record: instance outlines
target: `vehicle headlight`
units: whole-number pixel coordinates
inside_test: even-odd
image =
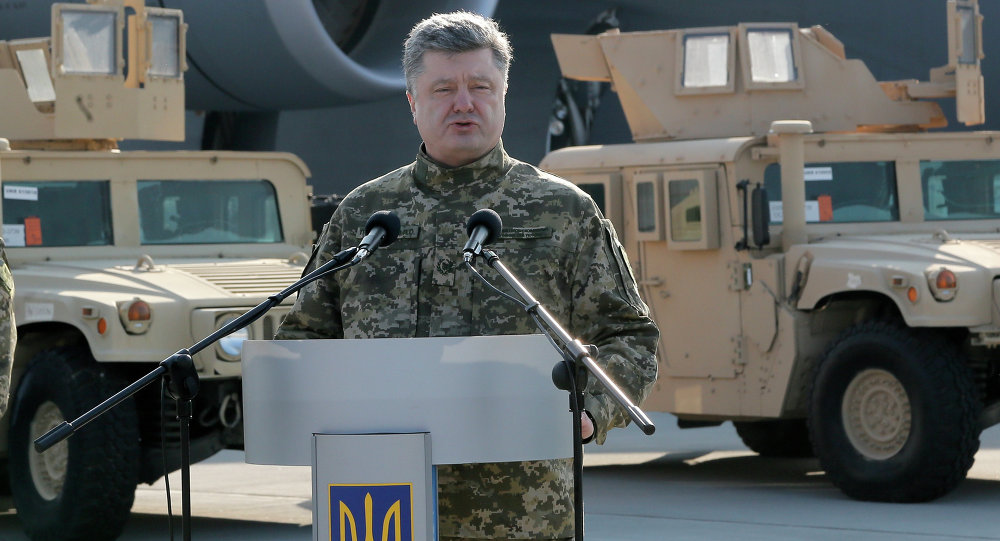
[[[228,361],[241,361],[242,346],[245,341],[251,338],[250,334],[249,327],[245,327],[237,330],[222,338],[216,344],[216,350],[219,357]],[[221,328],[236,319],[236,316],[222,316],[217,319],[216,324],[216,329]]]
[[[944,267],[938,269],[927,271],[927,281],[932,294],[936,300],[944,302],[950,301],[955,298],[958,288],[957,276],[954,272]]]
[[[119,302],[117,304],[120,319],[125,331],[129,334],[143,334],[148,331],[151,325],[153,317],[152,307],[146,302],[137,297],[132,300]]]

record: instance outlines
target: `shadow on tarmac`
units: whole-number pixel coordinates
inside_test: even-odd
[[[307,540],[312,538],[312,525],[302,526],[261,522],[193,517],[192,522],[192,538],[209,539],[216,541],[244,541],[250,539],[287,540]],[[156,539],[170,539],[166,516],[158,515],[133,513],[119,541],[142,541]],[[180,522],[179,515],[175,515],[174,538],[181,539]]]
[[[779,485],[786,488],[795,486],[818,489],[832,487],[816,459],[769,458],[751,455],[712,458],[712,454],[696,453],[678,455],[671,454],[639,464],[599,466],[589,467],[585,470],[585,477],[617,478],[659,484],[691,483],[705,488],[717,484],[723,484],[730,487],[747,486],[762,487]]]
[[[670,454],[638,464],[622,465],[588,466],[585,471],[585,479],[627,479],[631,482],[656,484],[660,485],[686,483],[705,489],[715,485],[724,485],[731,488],[750,487],[766,491],[770,488],[783,490],[794,489],[810,489],[823,499],[853,501],[834,487],[815,458],[773,458],[741,453],[737,456],[726,456],[733,453],[717,453],[691,452],[679,454]],[[1000,506],[1000,478],[988,479],[968,477],[954,491],[934,501],[934,505],[948,505],[974,502],[978,506]]]
[[[312,538],[311,525],[301,526],[263,522],[193,517],[191,527],[193,538],[217,541],[245,541],[249,539],[265,539],[273,541],[291,540],[304,541]],[[166,516],[133,512],[119,541],[136,541],[169,540],[170,536]],[[28,537],[24,534],[20,523],[13,512],[0,513],[0,541],[29,541]],[[174,539],[182,540],[180,519],[179,515],[175,514]]]

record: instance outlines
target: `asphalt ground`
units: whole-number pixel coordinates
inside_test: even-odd
[[[1000,426],[983,432],[982,444],[967,480],[946,497],[925,504],[884,504],[850,500],[830,484],[814,459],[770,459],[757,456],[743,446],[731,425],[687,430],[677,430],[673,416],[653,413],[658,432],[648,438],[635,428],[613,431],[606,446],[587,446],[584,479],[586,514],[586,539],[594,541],[673,540],[857,540],[861,541],[1000,540]],[[311,540],[311,496],[309,467],[245,465],[241,452],[226,451],[192,467],[192,538],[196,540]],[[142,485],[138,490],[132,516],[121,541],[170,540],[163,480],[151,486]],[[27,541],[13,510],[0,513],[0,541]],[[180,539],[180,475],[170,475],[175,521],[174,539]]]

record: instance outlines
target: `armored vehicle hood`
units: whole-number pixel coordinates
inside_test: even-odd
[[[91,288],[100,296],[130,293],[175,300],[184,299],[215,299],[220,305],[247,304],[247,297],[257,298],[279,291],[296,280],[302,272],[302,261],[293,264],[287,260],[268,258],[227,259],[221,262],[217,259],[202,258],[154,260],[148,257],[137,260],[82,260],[58,262],[28,263],[18,266],[20,281],[46,283],[49,288],[57,290],[67,286],[82,294]]]
[[[799,262],[798,268],[804,271],[799,287],[802,293],[797,302],[798,307],[807,309],[821,306],[824,298],[845,291],[870,291],[884,293],[897,304],[910,325],[939,325],[947,319],[952,325],[971,327],[990,324],[994,318],[992,304],[981,301],[994,297],[994,279],[1000,275],[1000,238],[995,234],[973,233],[950,234],[942,229],[936,232],[899,235],[881,235],[820,240],[793,248],[788,254],[789,260]],[[942,288],[938,277],[946,271],[954,282]]]

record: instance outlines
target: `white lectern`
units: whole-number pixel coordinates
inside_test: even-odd
[[[515,336],[352,340],[248,341],[243,348],[243,392],[246,459],[247,463],[313,466],[313,539],[362,541],[370,531],[372,540],[436,541],[436,484],[434,464],[521,461],[572,457],[572,423],[566,394],[551,383],[551,368],[560,360],[543,335]]]

